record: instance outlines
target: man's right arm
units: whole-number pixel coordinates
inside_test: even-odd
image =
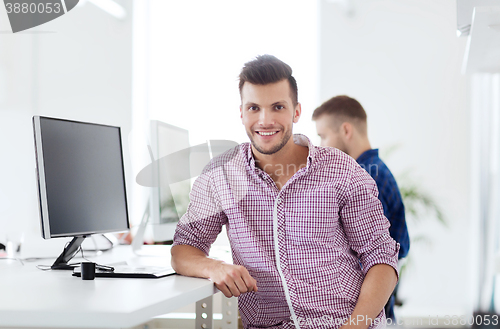
[[[237,297],[244,293],[252,291],[257,291],[257,287],[256,280],[252,278],[246,268],[242,266],[228,264],[218,260],[212,259],[207,257],[204,252],[190,245],[177,245],[172,247],[171,251],[172,257],[172,265],[175,271],[179,274],[187,276],[206,278],[211,279],[219,290],[227,297]]]
[[[227,264],[207,257],[211,245],[221,231],[222,227],[227,221],[221,205],[216,199],[215,185],[211,178],[214,167],[212,162],[206,167],[201,175],[196,180],[190,194],[190,201],[186,214],[179,220],[174,237],[174,244],[171,250],[172,258],[172,266],[178,274],[211,279],[219,290],[227,297],[236,296],[249,291],[257,291],[256,281],[243,266]]]

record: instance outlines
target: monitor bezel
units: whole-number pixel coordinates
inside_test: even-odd
[[[130,228],[130,221],[128,205],[124,162],[123,149],[123,144],[121,131],[121,127],[80,121],[57,118],[42,116],[33,116],[34,139],[35,145],[36,175],[40,220],[41,229],[43,238],[47,239],[65,237],[88,236],[94,234],[99,234],[115,232],[118,233],[128,231]],[[124,195],[126,220],[126,228],[92,231],[52,234],[50,230],[50,218],[49,214],[46,188],[44,158],[42,139],[41,120],[43,119],[68,122],[80,124],[99,126],[118,129],[120,149]]]
[[[161,197],[160,186],[151,187],[150,212],[151,219],[149,224],[153,225],[153,240],[156,242],[168,242],[173,240],[178,221],[167,223],[161,223],[161,212],[160,201]],[[163,128],[176,130],[185,134],[188,142],[188,148],[189,146],[189,130],[157,120],[150,120],[151,148],[153,153],[152,156],[153,157],[152,161],[160,159],[159,140],[159,127]],[[160,177],[159,168],[156,168],[157,172],[153,172],[153,177]]]

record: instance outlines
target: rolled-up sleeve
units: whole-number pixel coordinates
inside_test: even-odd
[[[227,220],[215,195],[209,165],[196,180],[190,194],[190,202],[188,206],[187,211],[180,219],[175,232],[173,245],[189,245],[197,248],[201,250],[208,256],[211,244],[215,241],[223,226]]]
[[[390,235],[389,230],[390,224],[388,220],[384,215],[382,204],[378,198],[378,190],[375,182],[367,172],[359,166],[354,171],[351,177],[351,181],[348,185],[345,202],[340,211],[341,220],[351,249],[355,252],[360,260],[362,266],[362,270],[365,275],[371,267],[377,264],[387,264],[393,267],[399,277],[397,265],[399,245]]]

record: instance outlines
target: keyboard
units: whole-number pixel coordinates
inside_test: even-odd
[[[96,271],[95,277],[120,278],[150,278],[154,279],[172,275],[177,273],[171,268],[167,267],[146,266],[140,267],[135,267],[123,265],[113,267],[115,271],[97,270]],[[77,277],[81,277],[81,271],[80,267],[76,267],[72,275]]]

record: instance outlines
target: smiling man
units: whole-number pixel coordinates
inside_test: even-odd
[[[307,137],[293,134],[293,126],[300,118],[302,106],[298,102],[296,82],[288,65],[270,55],[263,55],[246,64],[241,72],[239,86],[241,98],[240,115],[250,141],[213,159],[196,181],[191,192],[189,209],[178,224],[172,250],[172,265],[179,274],[211,279],[226,296],[237,296],[241,317],[245,328],[373,328],[383,324],[385,318],[383,308],[397,281],[397,258],[399,246],[388,234],[389,222],[384,216],[375,182],[353,159],[337,149],[313,146]],[[207,258],[210,247],[220,232],[224,224],[231,244],[234,265]]]

